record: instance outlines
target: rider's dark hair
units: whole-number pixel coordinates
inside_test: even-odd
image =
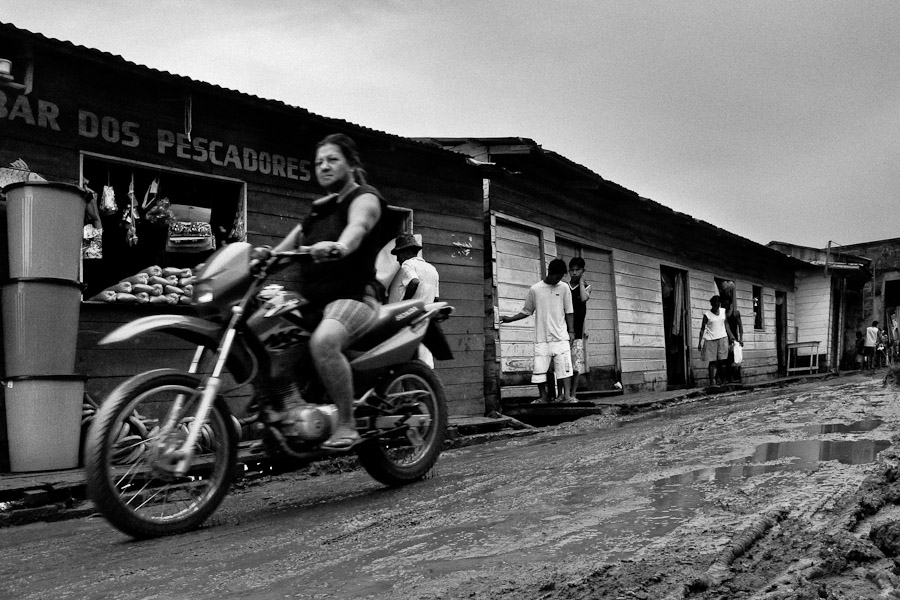
[[[350,166],[354,175],[355,181],[361,185],[366,184],[366,175],[357,146],[353,139],[346,135],[341,133],[335,133],[327,136],[320,141],[315,148],[318,149],[327,144],[332,144],[338,147],[344,157]]]

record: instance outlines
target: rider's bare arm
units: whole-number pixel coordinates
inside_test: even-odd
[[[378,198],[372,194],[364,194],[353,200],[348,211],[348,223],[337,241],[347,248],[348,253],[357,249],[366,235],[370,232],[381,216],[381,207]]]
[[[299,246],[302,236],[302,225],[298,225],[272,250],[276,252],[293,250]]]

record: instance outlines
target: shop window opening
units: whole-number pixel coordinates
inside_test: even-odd
[[[91,216],[85,229],[82,257],[82,278],[86,289],[83,297],[87,300],[152,266],[168,270],[194,268],[225,243],[246,240],[246,188],[241,181],[83,153],[81,165],[82,185],[96,193],[96,200],[88,211]]]

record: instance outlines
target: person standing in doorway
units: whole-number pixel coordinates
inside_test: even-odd
[[[436,268],[418,255],[422,247],[411,233],[399,234],[395,241],[395,246],[391,253],[395,255],[400,266],[390,285],[388,293],[388,302],[392,303],[412,299],[422,300],[427,304],[435,301],[439,294],[439,276]],[[434,369],[434,360],[432,354],[424,345],[420,345],[418,351],[418,359]]]
[[[878,322],[876,319],[866,330],[866,335],[864,349],[864,360],[867,369],[871,370],[875,368],[875,349],[880,339],[880,331],[878,327]]]
[[[585,337],[584,326],[586,315],[586,304],[590,298],[592,287],[586,281],[584,277],[586,264],[582,257],[574,257],[569,262],[569,273],[570,279],[568,284],[572,297],[574,329],[574,338],[571,344],[571,351],[573,367],[573,376],[571,382],[571,396],[564,397],[564,386],[562,382],[558,382],[558,398],[564,402],[576,402],[579,379],[586,367],[585,362],[584,341]]]
[[[548,389],[547,380],[547,372],[552,362],[557,381],[563,382],[565,398],[571,396],[572,363],[571,356],[571,342],[574,337],[574,325],[572,295],[568,285],[560,281],[566,273],[566,263],[561,259],[554,259],[549,263],[547,277],[530,287],[521,311],[511,316],[502,315],[499,320],[501,324],[520,320],[535,315],[534,360],[533,374],[530,380],[538,385],[539,395],[537,402],[550,402],[552,390]]]
[[[719,295],[715,295],[710,298],[710,310],[704,312],[700,332],[700,340],[698,346],[703,361],[708,361],[708,367],[709,385],[721,385],[724,379],[725,372],[729,350],[729,346],[733,343],[734,337],[727,322],[725,309],[721,307],[721,301]]]

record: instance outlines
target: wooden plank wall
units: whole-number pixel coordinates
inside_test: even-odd
[[[455,309],[453,316],[441,325],[454,354],[454,360],[445,362],[436,361],[436,370],[446,389],[451,415],[467,415],[482,416],[485,411],[482,373],[484,365],[484,348],[483,323],[484,319],[483,274],[484,246],[479,202],[471,204],[477,209],[477,217],[449,215],[434,209],[442,204],[434,201],[429,211],[414,208],[414,231],[423,235],[423,257],[437,268],[440,279],[440,298],[449,302]],[[408,206],[418,206],[408,202]],[[476,190],[480,197],[480,188]]]
[[[729,276],[735,283],[736,307],[741,313],[744,335],[742,378],[745,383],[773,377],[777,372],[775,288],[763,285],[763,329],[754,329],[752,287],[760,283]],[[703,312],[709,309],[709,298],[719,292],[714,279],[724,275],[695,270],[690,273],[690,281],[692,340],[692,367],[695,381],[703,385],[708,385],[708,364],[700,359],[700,354],[696,349],[699,341]],[[794,292],[788,292],[788,317],[787,321],[788,341],[792,341]]]
[[[823,276],[821,272],[798,273],[796,298],[798,317],[796,325],[796,341],[800,342],[809,341],[819,341],[819,355],[824,354],[826,358],[830,355],[832,311],[831,279]]]
[[[617,250],[613,252],[619,344],[621,357],[621,382],[627,391],[666,390],[667,380],[663,310],[659,260],[625,250]]]
[[[667,377],[663,312],[659,267],[664,264],[688,272],[689,290],[688,305],[691,316],[689,328],[692,373],[697,384],[705,384],[708,372],[706,363],[702,363],[696,348],[703,311],[709,307],[709,296],[718,293],[715,278],[726,278],[736,281],[738,304],[745,326],[745,361],[743,370],[744,380],[749,381],[771,377],[777,373],[777,357],[775,327],[775,288],[787,291],[788,307],[787,331],[789,341],[793,341],[794,298],[792,276],[783,283],[784,273],[776,270],[771,281],[767,280],[765,267],[756,264],[753,274],[741,276],[731,268],[725,267],[714,272],[705,263],[683,262],[674,254],[665,257],[659,249],[644,249],[633,243],[607,236],[605,229],[589,238],[609,244],[612,260],[611,311],[610,320],[618,327],[611,332],[613,341],[618,345],[618,364],[622,383],[628,391],[664,390],[668,387]],[[536,210],[543,206],[528,195],[505,186],[494,186],[492,181],[492,203],[506,207],[525,202],[518,222],[529,225],[533,230],[565,239],[581,237],[576,226],[561,216],[545,224]],[[753,329],[752,285],[761,285],[763,289],[764,328],[758,331]],[[517,301],[503,304],[500,312],[506,314],[503,308],[508,308],[511,314],[519,309]],[[503,385],[522,384],[527,380],[512,381],[502,376]],[[545,241],[543,247],[546,254],[552,246]],[[520,354],[528,361],[530,354],[523,350]],[[572,242],[561,243],[563,248]],[[497,222],[502,222],[498,213]]]
[[[587,367],[617,367],[616,344],[616,317],[615,313],[616,301],[616,291],[611,252],[588,249],[584,249],[584,258],[586,262],[585,276],[592,287],[584,328],[588,337],[585,343]]]
[[[584,330],[588,337],[585,341],[585,359],[587,368],[596,367],[617,368],[615,331],[615,289],[612,271],[612,257],[610,252],[588,247],[580,244],[557,239],[557,256],[568,264],[571,258],[578,255],[584,259],[586,268],[584,278],[591,287],[591,296],[586,306]],[[568,283],[570,279],[568,275],[562,280]],[[556,232],[559,239],[563,232]]]
[[[521,310],[530,287],[542,278],[544,270],[540,242],[541,238],[540,231],[536,229],[530,229],[507,222],[498,223],[495,231],[496,249],[496,263],[498,306],[498,315],[513,315]],[[533,369],[534,317],[530,316],[519,321],[499,327],[501,372],[506,373],[516,372],[531,373]]]

